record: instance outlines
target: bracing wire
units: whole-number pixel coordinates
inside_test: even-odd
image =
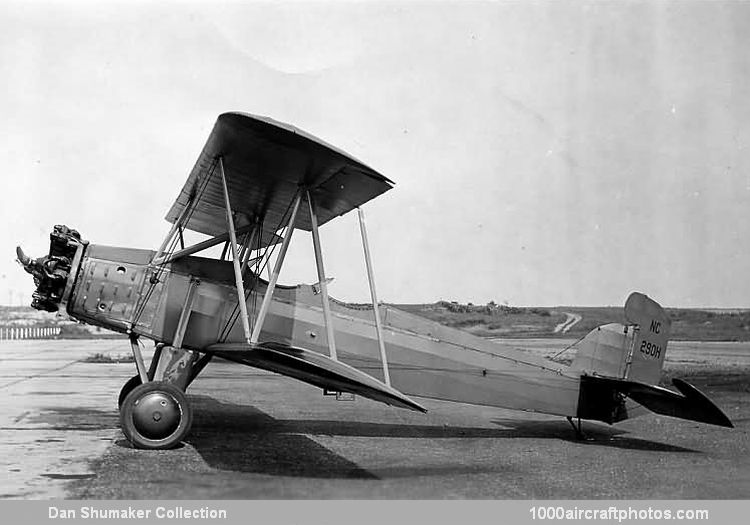
[[[278,245],[274,243],[269,243],[256,264],[256,271],[253,277],[253,284],[246,290],[244,300],[247,301],[251,296],[257,282],[259,276],[269,263],[270,260]],[[225,342],[235,325],[240,315],[239,302],[239,296],[238,301],[235,305],[220,333],[219,342]],[[288,205],[285,211],[280,218],[276,228],[271,231],[275,232],[283,228],[282,233],[282,237],[288,234],[288,221],[293,203],[297,196],[296,193],[294,198]],[[258,226],[258,235],[255,236],[259,252],[262,244],[263,226],[262,221]],[[254,298],[252,311],[255,312],[257,298]]]
[[[554,359],[558,357],[568,350],[576,345],[585,338],[587,334],[585,334],[582,336],[577,340],[561,350],[557,353],[553,355],[550,359],[554,360]]]

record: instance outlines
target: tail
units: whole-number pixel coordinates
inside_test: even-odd
[[[580,418],[598,420],[610,423],[627,419],[631,409],[625,400],[629,399],[656,413],[722,426],[733,427],[732,423],[716,405],[695,387],[680,379],[674,379],[673,384],[681,394],[658,386],[666,353],[671,323],[666,313],[659,304],[643,294],[635,292],[628,297],[625,306],[625,315],[628,325],[612,324],[600,326],[575,345],[578,353],[570,369],[582,375],[576,416]]]

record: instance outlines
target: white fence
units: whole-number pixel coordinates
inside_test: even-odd
[[[6,326],[4,327],[0,327],[0,340],[38,339],[47,339],[57,337],[61,332],[61,327],[34,327]]]

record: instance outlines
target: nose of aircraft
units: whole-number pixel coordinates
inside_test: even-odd
[[[63,225],[56,225],[50,235],[50,249],[49,254],[36,259],[27,255],[19,245],[16,249],[17,260],[26,271],[34,277],[36,289],[32,296],[32,307],[51,312],[57,311],[62,300],[67,280],[70,274],[73,260],[78,248],[83,245],[78,232]]]

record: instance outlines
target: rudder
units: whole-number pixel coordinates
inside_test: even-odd
[[[635,326],[633,345],[627,360],[624,378],[629,380],[652,385],[659,383],[661,373],[666,353],[670,332],[671,322],[666,313],[658,303],[641,293],[635,292],[628,297],[625,306],[625,315],[628,322]]]

